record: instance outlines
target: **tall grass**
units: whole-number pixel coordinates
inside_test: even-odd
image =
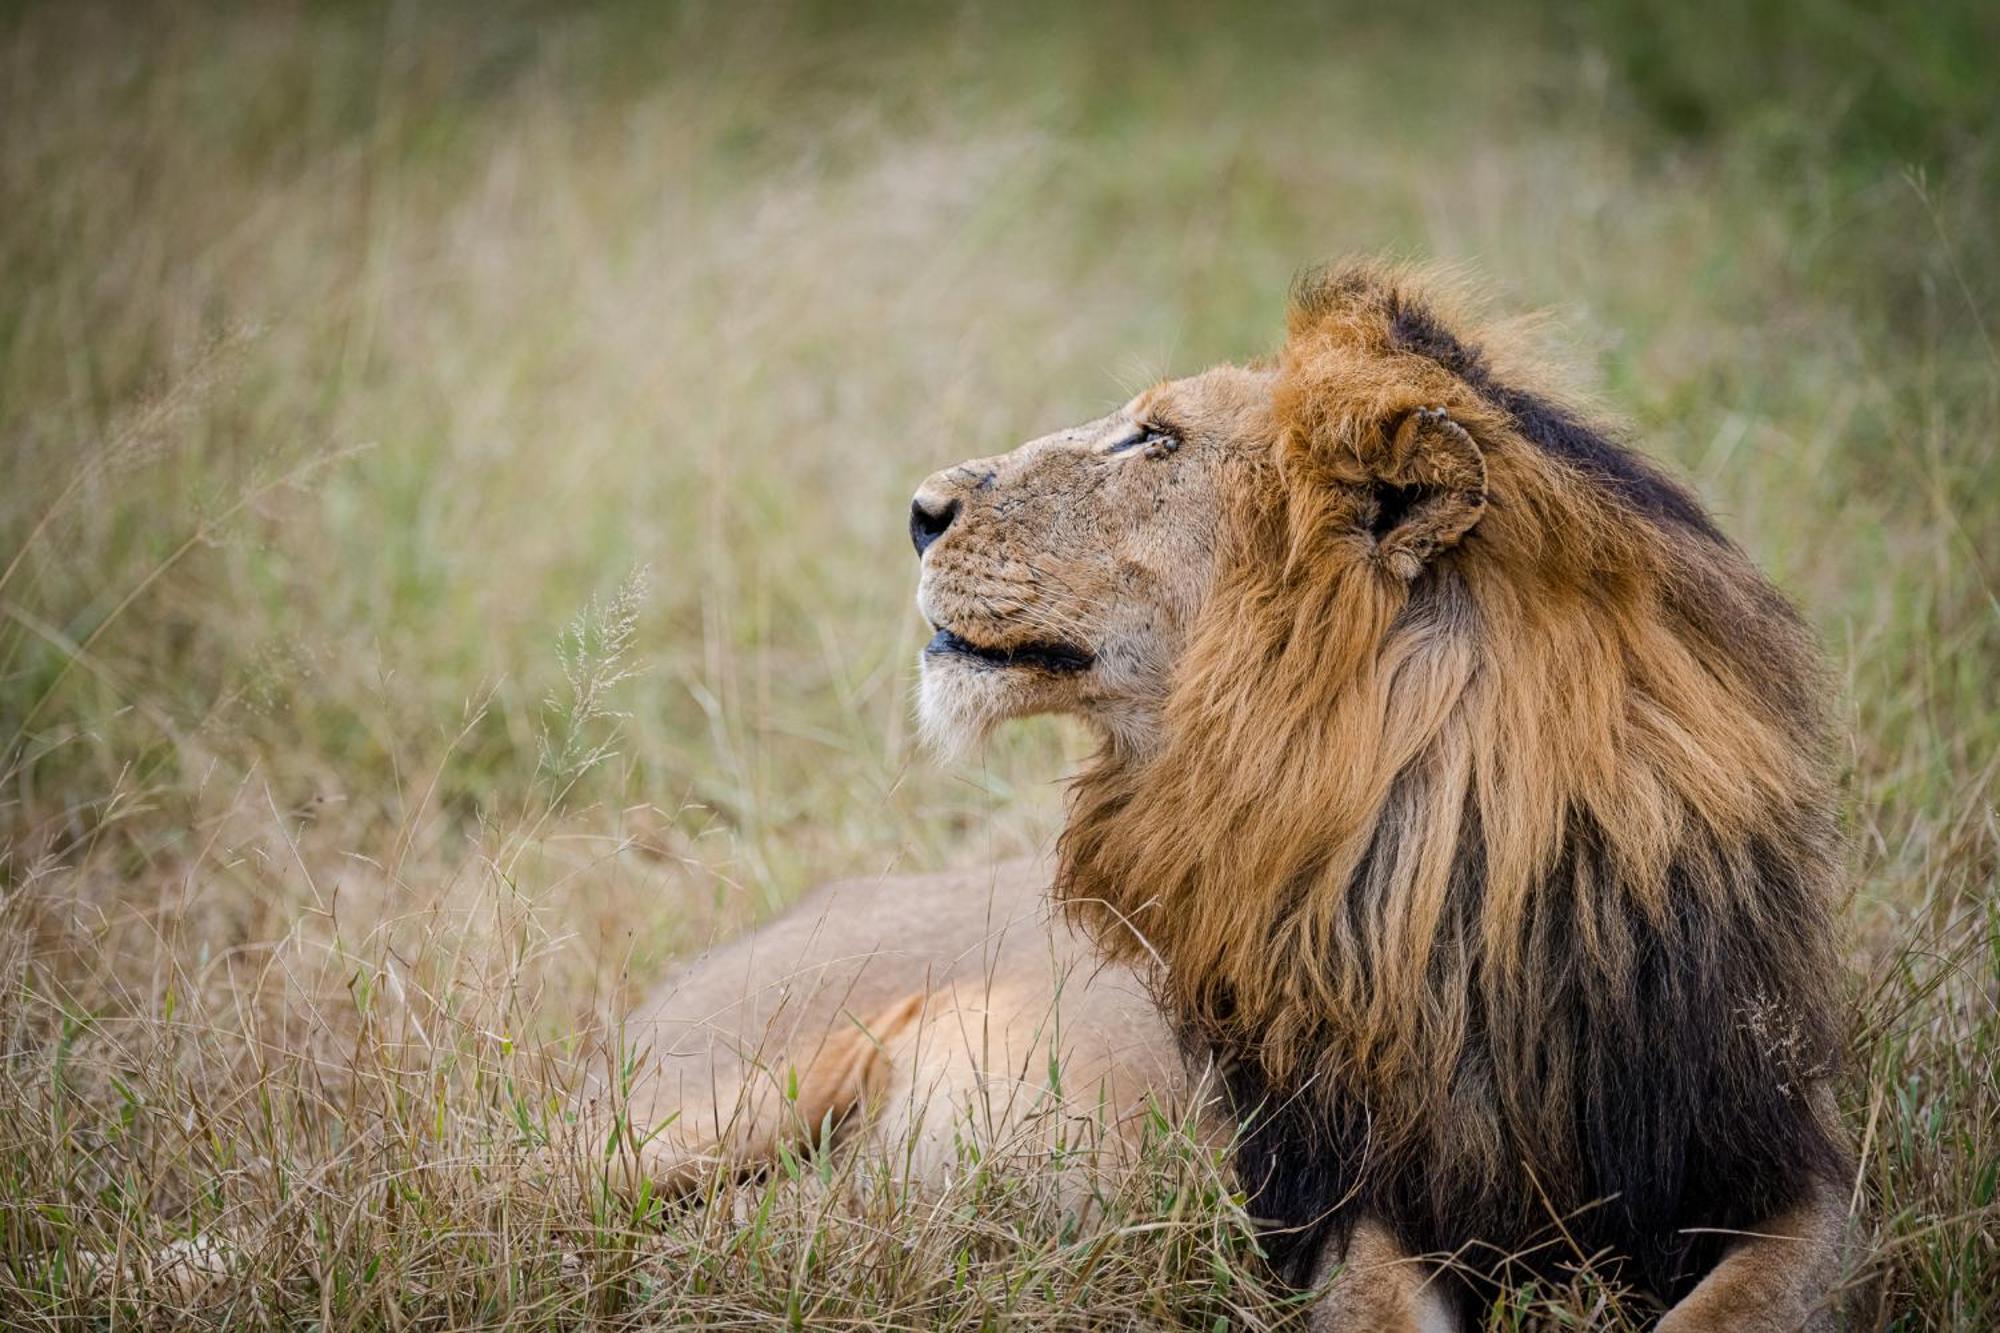
[[[927,471],[1100,411],[1152,377],[1270,350],[1292,271],[1338,251],[1391,250],[1476,264],[1507,306],[1549,309],[1607,403],[1685,474],[1820,626],[1845,700],[1855,1038],[1841,1096],[1860,1141],[1861,1326],[1978,1329],[2000,1324],[2000,814],[2000,247],[2000,103],[1977,53],[1995,45],[1990,6],[1900,12],[1815,0],[1698,24],[1684,5],[1418,19],[1392,9],[1007,8],[651,7],[23,7],[0,19],[0,1008],[0,1323],[31,1328],[182,1322],[370,1327],[690,1323],[1277,1325],[1299,1309],[1265,1279],[1227,1178],[1169,1122],[1095,1229],[1080,1230],[1052,1179],[976,1168],[944,1199],[914,1200],[862,1161],[794,1163],[768,1183],[715,1183],[704,1208],[637,1202],[562,1159],[581,1102],[620,1074],[613,1019],[675,956],[772,913],[817,879],[1002,856],[1047,840],[1080,738],[1055,724],[1014,728],[968,766],[941,770],[914,750],[906,713],[918,626],[899,512]],[[1494,1311],[1495,1328],[1610,1314],[1588,1281]]]

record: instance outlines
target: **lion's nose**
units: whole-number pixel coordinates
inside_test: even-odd
[[[949,527],[960,512],[961,504],[957,498],[946,500],[927,496],[920,491],[911,504],[909,530],[913,546],[920,557]]]

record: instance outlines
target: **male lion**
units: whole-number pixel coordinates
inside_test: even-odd
[[[1407,272],[1352,264],[1301,283],[1276,364],[1216,369],[1150,389],[1110,416],[932,476],[911,508],[923,613],[937,631],[922,657],[922,720],[939,745],[960,745],[1009,718],[1054,711],[1082,716],[1102,743],[1075,786],[1053,865],[839,886],[693,966],[642,1014],[664,1056],[638,1110],[672,1122],[651,1147],[650,1170],[671,1177],[720,1158],[743,1170],[833,1126],[924,1143],[919,1170],[947,1171],[954,1110],[1008,1088],[1004,1117],[1039,1126],[1053,1103],[1109,1107],[1112,1128],[1148,1095],[1183,1095],[1191,1069],[1217,1071],[1237,1169],[1282,1268],[1301,1281],[1332,1280],[1313,1322],[1323,1329],[1445,1328],[1472,1319],[1493,1283],[1555,1274],[1586,1259],[1668,1303],[1663,1330],[1830,1328],[1845,1209],[1845,1151],[1826,1088],[1838,1047],[1830,902],[1836,852],[1815,655],[1796,615],[1679,484],[1498,364]]]

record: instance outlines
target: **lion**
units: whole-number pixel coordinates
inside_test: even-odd
[[[1079,716],[1097,736],[1049,862],[837,886],[686,969],[633,1021],[661,1054],[637,1116],[665,1122],[644,1168],[661,1177],[757,1165],[828,1134],[926,1141],[919,1171],[948,1172],[951,1153],[929,1130],[1004,1085],[1013,1125],[1047,1125],[1052,1104],[1104,1107],[1112,1146],[1149,1102],[1190,1097],[1230,1154],[1280,1273],[1325,1288],[1311,1319],[1323,1331],[1468,1327],[1499,1284],[1559,1275],[1583,1262],[1659,1299],[1669,1333],[1833,1327],[1850,1155],[1828,1092],[1840,1045],[1833,905],[1839,859],[1821,666],[1803,621],[1683,486],[1554,392],[1423,272],[1355,261],[1301,279],[1276,359],[1157,384],[1106,417],[932,475],[910,509],[922,613],[936,633],[921,653],[920,718],[939,749],[963,748],[1008,720],[1046,712]]]

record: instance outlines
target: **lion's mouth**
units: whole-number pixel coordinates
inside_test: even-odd
[[[946,629],[939,629],[924,650],[927,656],[955,656],[997,668],[1027,668],[1053,673],[1071,673],[1083,671],[1092,665],[1094,659],[1091,653],[1076,646],[1053,641],[1024,643],[1001,648],[982,646]]]

